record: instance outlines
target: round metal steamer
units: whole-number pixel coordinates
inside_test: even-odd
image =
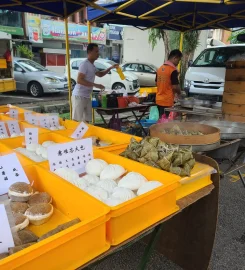
[[[220,143],[220,131],[218,128],[206,125],[194,123],[178,122],[170,122],[172,123],[167,123],[152,125],[150,128],[150,136],[154,137],[158,137],[161,141],[172,144],[177,144],[181,146],[192,146],[194,152],[202,151],[206,150],[206,151],[215,149]],[[166,129],[172,129],[176,124],[181,130],[194,131],[198,131],[203,133],[205,135],[176,135],[163,133],[162,131]]]

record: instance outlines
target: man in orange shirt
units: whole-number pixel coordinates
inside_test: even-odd
[[[156,103],[158,106],[160,118],[164,113],[166,113],[168,117],[169,113],[165,112],[165,108],[172,107],[174,104],[174,100],[175,94],[180,95],[181,93],[181,89],[179,84],[178,73],[177,67],[182,57],[182,52],[178,50],[174,50],[170,52],[168,59],[157,71],[156,82],[157,84]]]

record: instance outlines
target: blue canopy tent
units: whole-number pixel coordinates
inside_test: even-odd
[[[216,28],[228,30],[230,28],[241,27],[245,27],[245,1],[225,0],[212,0],[208,1],[202,0],[175,0],[163,0],[165,1],[153,0],[149,1],[145,0],[130,0],[102,6],[109,11],[100,10],[96,10],[93,8],[89,8],[88,13],[88,19],[92,22],[118,24],[129,25],[137,27],[144,27],[144,29],[157,28],[168,30],[173,30],[183,32],[195,30],[213,29]]]
[[[109,10],[94,3],[96,1],[90,0],[0,0],[0,9],[15,10],[13,11],[26,12],[40,14],[60,17],[64,19],[65,23],[66,43],[66,55],[68,71],[68,84],[69,92],[70,112],[72,111],[71,96],[71,91],[70,68],[69,42],[68,31],[68,17],[77,12],[85,7],[90,6],[96,9],[98,9],[104,12],[108,12]],[[88,21],[88,41],[91,42],[91,37],[90,24]]]

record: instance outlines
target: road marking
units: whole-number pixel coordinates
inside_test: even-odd
[[[5,95],[0,95],[0,97],[13,98],[25,99],[36,100],[46,100],[44,99],[37,98],[31,97],[21,97],[17,96]]]

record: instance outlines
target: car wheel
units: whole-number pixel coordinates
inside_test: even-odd
[[[28,92],[34,97],[41,97],[43,94],[43,89],[41,85],[37,82],[31,82],[29,85]]]
[[[71,87],[72,91],[73,91],[76,85],[76,81],[72,79],[71,80]]]
[[[120,90],[124,88],[125,89],[126,89],[124,84],[120,83],[115,83],[112,87],[113,90]]]

